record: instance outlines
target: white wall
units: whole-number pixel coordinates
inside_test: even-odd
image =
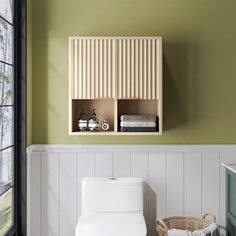
[[[155,236],[155,219],[176,215],[186,215],[199,217],[208,212],[212,213],[216,216],[218,224],[224,227],[225,223],[225,183],[224,168],[220,166],[222,162],[232,162],[236,163],[236,145],[115,145],[37,145],[29,147],[28,153],[28,236],[73,236],[78,218],[80,215],[80,193],[81,195],[80,185],[81,179],[86,176],[138,176],[143,178],[147,184],[145,188],[145,216],[148,226],[149,232],[148,236]]]

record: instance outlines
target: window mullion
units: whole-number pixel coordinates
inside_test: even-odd
[[[14,107],[14,105],[0,105],[0,107]]]
[[[13,145],[9,145],[11,146],[8,146],[0,150],[0,152],[4,151],[13,147],[15,146]]]
[[[5,22],[12,26],[14,26],[13,23],[12,23],[0,15],[0,19],[4,20]]]
[[[4,191],[0,193],[0,197],[3,195],[12,188],[14,187],[14,184],[11,184],[10,186],[5,189],[4,190]]]
[[[0,60],[0,63],[13,67],[14,67],[14,64],[10,63]]]

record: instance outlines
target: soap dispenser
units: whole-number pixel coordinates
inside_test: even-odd
[[[87,121],[85,117],[85,114],[83,109],[81,109],[80,116],[78,120],[78,125],[77,123],[79,131],[86,131],[87,129]]]
[[[96,111],[94,108],[91,116],[89,119],[88,124],[88,130],[90,131],[94,131],[92,132],[97,131],[99,130],[99,119],[97,118]]]

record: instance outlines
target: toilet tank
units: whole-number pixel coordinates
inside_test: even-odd
[[[94,177],[90,178],[82,178],[82,200],[81,204],[82,209],[82,213],[111,212],[143,212],[143,180],[140,178],[131,177],[111,178],[105,178]]]

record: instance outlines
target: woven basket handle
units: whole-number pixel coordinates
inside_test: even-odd
[[[214,223],[216,223],[216,218],[213,214],[209,213],[207,213],[203,215],[202,219],[205,220],[209,217],[211,218]]]
[[[157,222],[158,227],[163,228],[161,229],[165,231],[168,232],[168,228],[164,221],[162,219],[158,219]]]

